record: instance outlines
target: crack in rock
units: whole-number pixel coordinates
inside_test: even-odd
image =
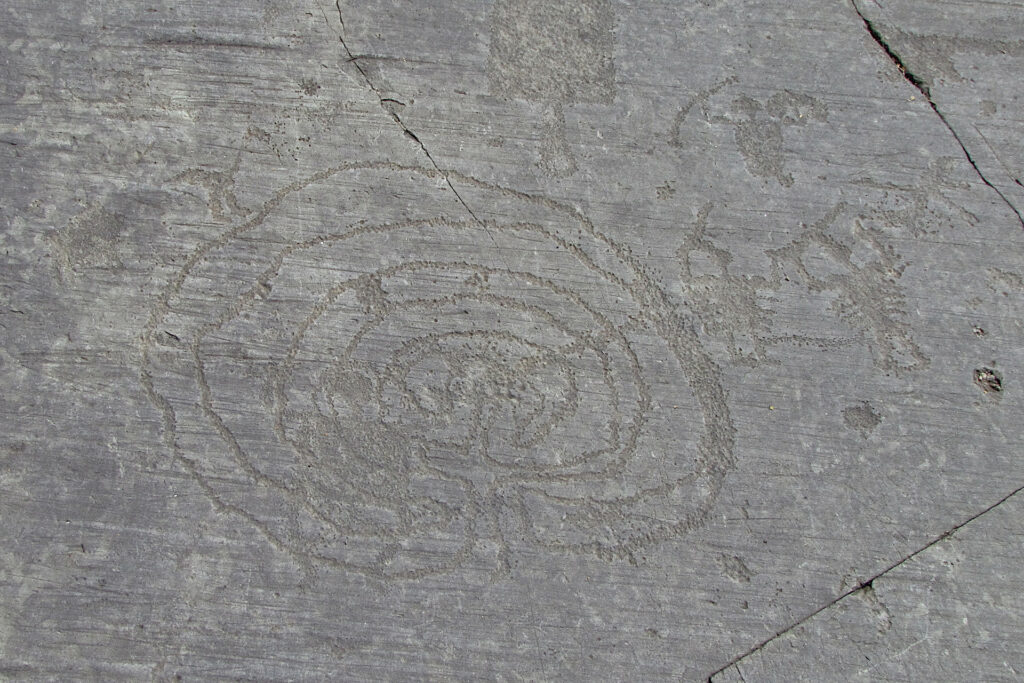
[[[1017,217],[1019,223],[1024,227],[1024,216],[1004,194],[982,172],[960,136],[936,104],[932,98],[930,88],[926,81],[909,69],[903,59],[888,42],[876,27],[861,11],[856,0],[850,0],[854,10],[860,18],[869,34],[904,77],[925,99],[928,104],[956,141],[967,160],[983,183],[995,192]]]
[[[742,662],[758,652],[765,649],[768,645],[785,636],[824,612],[853,595],[862,595],[870,601],[869,593],[873,593],[875,581],[889,574],[933,547],[951,537],[960,530],[994,510],[1012,498],[1024,492],[1024,485],[1020,485],[995,502],[948,529],[924,545],[884,568],[869,578],[842,592],[835,598],[759,643],[710,674],[707,679],[707,683],[713,683],[714,679],[731,667],[737,667]],[[875,612],[884,628],[887,616],[890,627],[892,615],[886,607],[883,613]]]
[[[386,97],[374,84],[359,62],[361,56],[355,54],[351,51],[344,38],[345,24],[341,7],[341,0],[335,0],[341,31],[338,35],[339,40],[347,56],[347,61],[353,64],[368,87],[378,99],[381,109],[401,128],[405,135],[417,144],[433,167],[441,176],[456,198],[479,226],[485,231],[492,242],[507,270],[511,271],[511,267],[506,263],[501,255],[501,249],[493,235],[484,223],[467,203],[452,183],[448,173],[439,166],[422,141],[406,126],[397,113],[405,105],[389,97]],[[396,103],[403,106],[396,107]]]

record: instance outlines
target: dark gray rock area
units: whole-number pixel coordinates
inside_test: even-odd
[[[540,0],[232,0],[220,3],[0,1],[0,680],[1016,680],[1024,676],[1024,428],[1024,9],[1019,4],[909,0],[806,2]]]

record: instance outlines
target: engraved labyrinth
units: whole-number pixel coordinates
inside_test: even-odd
[[[307,562],[324,563],[382,578],[414,578],[463,565],[508,568],[518,546],[628,558],[649,544],[684,533],[704,522],[732,464],[733,431],[716,367],[650,277],[573,208],[452,173],[450,177],[513,221],[471,220],[437,188],[438,173],[384,163],[356,163],[327,170],[281,190],[248,220],[194,250],[155,307],[144,336],[142,382],[163,413],[169,441],[180,461],[218,506],[246,517],[275,544]]]

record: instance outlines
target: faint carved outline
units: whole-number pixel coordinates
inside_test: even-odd
[[[874,352],[876,365],[885,371],[898,372],[920,369],[928,365],[929,360],[913,338],[910,326],[901,320],[904,313],[904,296],[898,283],[906,265],[892,247],[884,244],[878,231],[865,225],[859,216],[852,221],[852,234],[875,258],[859,263],[852,248],[829,234],[828,230],[848,208],[845,202],[839,202],[818,221],[810,226],[787,246],[767,252],[779,274],[789,268],[793,268],[811,292],[832,292],[835,296],[832,305],[833,312],[866,335],[868,343]],[[816,251],[831,265],[843,272],[824,275],[812,273],[809,257]]]
[[[90,266],[109,268],[119,268],[123,266],[119,244],[126,230],[126,219],[123,215],[109,211],[99,204],[91,204],[80,213],[71,218],[67,225],[60,230],[50,234],[48,238],[54,248],[58,279],[62,281],[71,277],[77,270]]]
[[[752,366],[768,360],[768,344],[783,341],[814,344],[828,349],[847,344],[846,340],[805,338],[793,335],[778,337],[769,334],[772,311],[761,300],[794,280],[811,292],[833,294],[831,310],[865,337],[879,369],[896,373],[921,369],[930,362],[913,338],[911,328],[901,319],[904,314],[904,297],[898,283],[906,266],[898,254],[884,243],[880,231],[866,224],[866,216],[852,218],[851,233],[860,252],[828,232],[848,208],[840,201],[815,223],[804,228],[788,245],[765,252],[770,262],[769,275],[736,275],[729,270],[733,254],[715,244],[707,234],[711,203],[703,206],[677,253],[681,263],[684,291],[708,334],[724,341],[733,362]],[[920,197],[914,197],[910,209],[875,211],[883,221],[919,209]],[[695,271],[693,261],[698,254],[717,271],[706,275]]]
[[[738,82],[738,77],[732,75],[698,92],[677,113],[670,128],[669,141],[673,146],[680,147],[684,144],[681,135],[681,127],[695,106],[699,108],[706,122],[710,122],[711,115],[707,110],[707,103],[710,97],[716,94],[722,89]]]
[[[540,145],[540,168],[550,175],[560,177],[572,175],[578,168],[566,134],[564,107],[573,103],[584,102],[610,103],[615,96],[614,39],[615,18],[612,3],[607,0],[586,0],[570,4],[552,3],[545,0],[498,0],[491,9],[491,36],[488,71],[492,92],[497,95],[540,103],[545,107]]]
[[[286,199],[308,187],[348,172],[393,172],[434,182],[444,175],[439,171],[384,162],[355,162],[324,170],[281,189],[249,218],[195,249],[160,295],[142,335],[140,381],[163,415],[165,438],[176,458],[218,508],[243,516],[276,545],[305,562],[330,565],[380,579],[415,578],[456,569],[485,544],[496,545],[499,569],[510,567],[510,537],[555,550],[634,560],[638,550],[703,525],[733,463],[733,428],[716,366],[652,278],[629,255],[571,206],[490,184],[450,170],[447,174],[456,181],[559,217],[559,229],[528,222],[461,221],[439,216],[380,225],[359,224],[282,246],[242,295],[229,297],[218,315],[196,322],[192,333],[162,329],[196,269],[214,253],[267,222]],[[573,258],[574,267],[632,301],[627,322],[616,323],[579,293],[544,274],[462,260],[403,259],[387,268],[343,278],[331,285],[292,332],[292,340],[269,379],[273,431],[291,450],[299,475],[287,480],[246,449],[218,408],[202,346],[210,335],[267,304],[275,280],[289,257],[362,236],[382,237],[405,230],[475,231],[483,227],[490,233],[525,235]],[[685,374],[690,396],[703,427],[687,471],[639,470],[639,442],[655,411],[645,362],[634,353],[630,335],[656,337]],[[403,324],[404,317],[453,305],[522,313],[537,326],[572,340],[555,349],[486,323],[453,333],[413,335],[392,351],[386,366],[367,373],[356,356],[361,344],[380,324]],[[607,445],[546,462],[529,460],[560,422],[578,411],[583,389],[572,373],[585,371],[559,359],[578,353],[596,358],[612,409],[604,416]],[[156,345],[191,372],[200,412],[229,450],[230,483],[216,474],[209,455],[190,455],[180,446],[175,394],[160,387],[163,375],[155,369]],[[534,410],[514,415],[511,445],[527,455],[525,463],[492,451],[488,411],[504,409],[502,392],[543,365],[564,389],[561,402],[549,411],[546,395]],[[309,365],[302,357],[306,336],[341,297],[351,295],[366,319],[334,362]],[[522,357],[504,379],[459,377],[460,390],[433,389],[428,381],[407,382],[410,371],[424,357],[443,364],[448,357],[485,373],[504,369],[486,355],[499,347],[519,349]],[[398,300],[384,288],[387,280],[441,270],[465,274],[459,295]],[[468,419],[469,438],[411,438],[403,423],[453,416],[452,396],[471,399]],[[544,308],[545,296],[557,300],[566,311],[591,321],[584,332]],[[411,488],[424,477],[450,494],[415,496]],[[325,459],[324,443],[343,461],[336,473]],[[352,499],[334,500],[324,486],[342,486]],[[345,546],[360,538],[373,547],[371,556]],[[288,405],[297,395],[314,408],[295,413]],[[458,468],[471,461],[485,464],[468,474]],[[392,515],[387,521],[372,518],[375,509]],[[360,418],[357,410],[369,406],[375,415]],[[469,353],[462,344],[488,344]]]
[[[227,171],[219,171],[197,168],[187,169],[171,178],[168,182],[197,187],[201,187],[207,192],[207,206],[215,220],[227,222],[235,218],[244,218],[249,212],[241,206],[234,192],[235,177],[241,157],[240,153],[231,168]]]
[[[681,128],[694,107],[698,107],[706,124],[728,124],[733,127],[735,142],[749,172],[755,176],[775,179],[782,187],[791,187],[794,182],[792,175],[785,171],[783,131],[785,127],[801,127],[810,122],[823,122],[827,120],[827,108],[824,103],[807,95],[788,91],[777,92],[763,102],[742,93],[733,100],[729,115],[713,114],[708,105],[710,98],[725,88],[738,82],[737,76],[730,76],[695,94],[676,114],[669,131],[669,143],[678,147],[682,147]]]

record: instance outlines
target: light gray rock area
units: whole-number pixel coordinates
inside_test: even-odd
[[[1024,539],[1024,508],[1019,497],[1011,497],[867,585],[857,585],[843,598],[712,679],[716,682],[752,680],[818,681],[837,678],[845,680],[1017,680],[1024,674],[1024,657],[1017,638],[1007,637],[1004,625],[1024,616],[1024,587],[1019,569],[1019,548]],[[1000,538],[1003,542],[993,545],[992,538]]]
[[[223,2],[0,0],[0,680],[1016,680],[1024,677],[1024,115],[1024,4],[973,1],[491,0],[227,0]]]

